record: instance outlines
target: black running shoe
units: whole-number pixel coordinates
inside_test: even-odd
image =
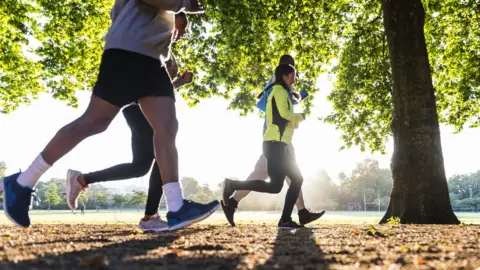
[[[323,210],[319,212],[311,211],[308,209],[303,209],[298,212],[298,213],[300,224],[304,225],[314,221],[318,219],[324,215],[325,211]]]
[[[304,226],[298,224],[294,221],[291,219],[287,220],[283,220],[281,219],[278,224],[278,228],[281,229],[296,229],[304,227]]]
[[[231,198],[230,198],[227,206],[222,199],[221,205],[224,213],[229,223],[234,227],[236,226],[234,219],[234,215],[238,205],[238,203],[235,199]]]
[[[231,183],[234,181],[227,178],[224,180],[223,193],[223,202],[222,204],[228,205],[230,197],[232,196],[235,191],[231,186]]]

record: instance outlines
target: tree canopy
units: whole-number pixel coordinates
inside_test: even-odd
[[[220,96],[230,100],[230,108],[245,114],[253,111],[256,95],[270,77],[280,55],[287,53],[293,54],[301,75],[296,87],[309,90],[313,96],[320,89],[315,88],[318,76],[324,71],[334,75],[334,90],[328,95],[335,111],[322,119],[340,129],[346,148],[357,144],[362,149],[385,151],[385,144],[391,134],[390,126],[392,110],[391,93],[391,71],[382,20],[381,2],[377,0],[353,1],[344,0],[326,1],[283,0],[273,1],[258,0],[224,1],[204,0],[205,14],[188,16],[191,22],[191,37],[173,47],[180,65],[196,73],[198,78],[181,93],[193,105],[210,96]],[[0,33],[0,110],[4,113],[12,112],[19,104],[27,103],[43,91],[50,91],[55,98],[67,101],[69,105],[76,106],[75,90],[91,89],[96,78],[105,34],[110,22],[109,16],[112,0],[61,0],[57,1],[45,0],[20,1],[6,0],[0,2],[0,19],[2,26]],[[465,126],[477,127],[480,123],[477,97],[480,90],[480,20],[479,16],[480,4],[477,0],[453,1],[425,0],[426,18],[425,30],[441,122],[453,125],[458,132]],[[306,104],[309,108],[313,99],[308,99]]]
[[[334,105],[334,111],[325,118],[326,122],[334,124],[342,131],[346,146],[358,145],[363,149],[367,148],[384,151],[384,147],[391,134],[390,125],[392,117],[392,106],[391,95],[392,87],[389,54],[382,21],[381,3],[377,1],[363,1],[366,2],[348,11],[351,18],[343,23],[352,23],[342,35],[344,37],[338,64],[331,71],[338,76],[329,99]],[[461,131],[466,124],[472,127],[478,126],[478,117],[477,94],[480,89],[480,79],[477,70],[480,65],[480,42],[479,13],[480,3],[474,0],[462,1],[447,1],[429,0],[424,2],[426,12],[425,33],[436,93],[440,122],[454,126],[457,131]]]

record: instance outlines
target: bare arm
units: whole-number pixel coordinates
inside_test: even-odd
[[[177,89],[185,85],[190,84],[193,80],[193,73],[186,71],[185,71],[182,76],[180,76],[176,78],[172,81],[172,83],[175,89]]]

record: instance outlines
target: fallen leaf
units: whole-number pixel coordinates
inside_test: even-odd
[[[177,249],[173,249],[172,252],[173,253],[177,254],[175,255],[177,256],[181,256],[183,252],[182,250]]]
[[[179,236],[176,241],[177,244],[180,244],[185,242],[185,240],[184,236]]]

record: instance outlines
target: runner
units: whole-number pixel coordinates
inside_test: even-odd
[[[300,170],[293,156],[287,152],[287,148],[291,141],[296,125],[305,119],[305,113],[294,113],[293,106],[288,93],[295,80],[296,73],[295,69],[292,65],[280,64],[275,71],[275,80],[273,84],[266,89],[272,87],[272,91],[269,95],[266,105],[266,129],[264,135],[263,152],[267,160],[268,174],[270,178],[270,183],[263,180],[252,180],[240,181],[225,179],[223,194],[223,203],[227,205],[231,196],[238,190],[248,190],[267,193],[280,193],[286,176],[290,178],[291,182],[287,192],[284,206],[281,218],[278,224],[278,228],[296,228],[303,227],[292,220],[291,215],[295,202],[298,198],[303,180]]]
[[[301,190],[295,204],[298,212],[300,225],[304,225],[319,219],[326,212],[322,210],[319,212],[312,211],[306,208],[302,192]],[[250,190],[238,190],[228,201],[227,206],[222,200],[222,207],[227,219],[232,226],[236,226],[234,219],[234,215],[240,201],[250,193]],[[263,154],[262,154],[255,165],[254,169],[247,178],[247,180],[254,180],[258,179],[266,181],[268,179],[267,164],[267,160]],[[259,100],[256,107],[265,112],[268,96],[271,92],[271,88],[267,88],[275,81],[275,73],[267,83],[264,90],[257,97]],[[284,55],[280,57],[279,65],[285,64],[295,66],[295,61],[291,55]],[[298,100],[301,98],[300,94],[294,92],[293,86],[289,89],[289,93],[292,104],[296,104],[304,99]],[[287,148],[288,152],[292,156],[289,160],[295,160],[295,154],[293,145],[289,144]],[[291,181],[287,175],[286,180],[290,186]],[[266,119],[265,119],[263,132],[265,133],[266,125]]]
[[[142,113],[138,104],[134,103],[121,110],[131,131],[132,162],[118,165],[99,171],[83,174],[79,171],[69,170],[66,177],[67,185],[66,195],[67,197],[67,203],[71,209],[77,209],[77,200],[82,190],[86,189],[89,185],[94,183],[128,179],[145,176],[154,163],[150,176],[148,194],[144,217],[140,221],[138,227],[144,231],[152,231],[159,232],[168,230],[168,224],[162,219],[158,213],[158,209],[162,194],[162,180],[159,168],[155,161],[153,141],[153,130]],[[179,88],[186,84],[191,83],[193,76],[191,72],[185,71],[182,76],[174,79],[173,84],[175,88]],[[172,78],[176,76],[176,67],[169,64],[166,64]]]
[[[164,65],[165,61],[169,59],[172,40],[178,39],[179,33],[175,29],[174,13],[184,11],[190,13],[198,13],[203,11],[197,0],[173,0],[169,1],[151,0],[116,0],[111,13],[112,23],[105,38],[105,44],[98,76],[89,105],[82,116],[60,129],[54,137],[26,170],[9,176],[4,179],[4,208],[6,214],[12,222],[23,227],[30,226],[29,210],[30,198],[34,187],[40,178],[51,166],[85,139],[106,130],[121,108],[133,102],[139,102],[143,113],[154,130],[155,157],[164,183],[163,187],[168,209],[167,217],[170,230],[182,228],[204,219],[213,213],[219,205],[218,200],[206,205],[184,200],[178,177],[178,155],[175,143],[178,126],[173,85]]]

